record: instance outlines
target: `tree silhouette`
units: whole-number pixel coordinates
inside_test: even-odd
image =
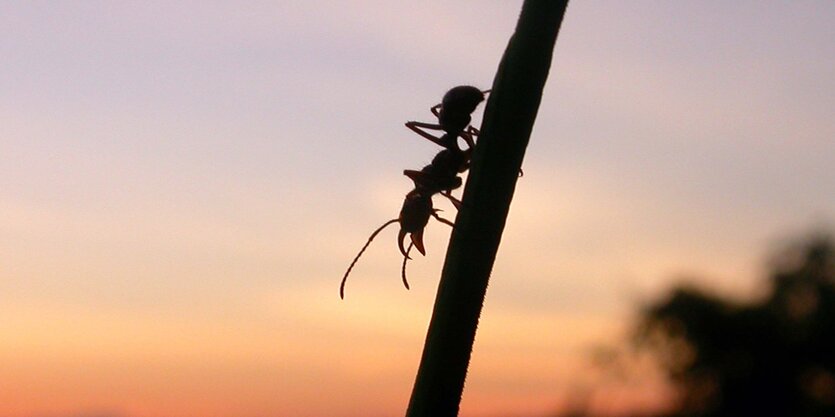
[[[832,240],[820,235],[786,250],[774,259],[767,295],[762,300],[746,303],[736,302],[689,287],[680,287],[644,310],[637,339],[654,354],[680,391],[680,402],[674,416],[728,417],[733,416],[790,416],[794,417],[835,416],[835,262]]]

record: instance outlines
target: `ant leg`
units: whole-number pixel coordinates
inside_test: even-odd
[[[456,209],[460,209],[462,202],[453,196],[451,195],[451,191],[442,191],[440,194],[445,197],[448,198],[453,205]]]
[[[440,103],[430,108],[430,111],[437,117],[441,116],[440,115],[440,110],[442,106],[442,104]]]
[[[472,136],[480,136],[480,131],[476,128],[472,126],[468,126],[466,133],[463,132],[459,135],[464,138],[470,148],[475,146]],[[518,177],[523,177],[525,172],[520,168],[519,172]],[[484,92],[488,92],[491,90],[487,90]]]
[[[435,137],[422,129],[443,130],[443,128],[439,125],[413,121],[405,122],[405,126],[421,136],[441,146],[446,147],[446,144],[442,143],[441,138]]]
[[[349,275],[352,269],[360,257],[370,244],[375,237],[385,228],[389,225],[395,223],[399,221],[399,219],[393,219],[386,222],[373,232],[366,243],[359,252],[353,260],[349,266],[342,279],[340,286],[340,298],[344,300],[344,290],[348,275]]]
[[[412,258],[409,258],[408,254],[414,245],[413,243],[410,243],[408,247],[404,256],[402,265],[401,270],[401,275],[402,281],[406,289],[409,290],[410,288],[406,276],[406,265],[407,261]]]
[[[410,122],[406,122],[406,126],[413,130],[416,130],[415,127],[423,128],[428,129],[435,130],[439,130],[443,131],[445,129],[441,125],[429,123],[413,121],[408,121]]]
[[[459,136],[463,138],[467,144],[467,146],[471,149],[475,146],[475,142],[471,133],[472,132],[462,132],[458,134],[460,135]]]
[[[435,210],[434,212],[433,210],[432,216],[436,218],[437,220],[454,228],[454,223],[450,221],[439,216],[436,212],[440,210]]]

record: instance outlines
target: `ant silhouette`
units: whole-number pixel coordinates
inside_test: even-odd
[[[471,114],[490,90],[483,91],[471,86],[459,86],[451,89],[443,96],[442,102],[429,109],[439,119],[437,124],[409,121],[404,125],[419,135],[444,148],[432,159],[431,163],[420,170],[404,170],[403,174],[413,181],[414,187],[406,196],[398,218],[388,220],[374,231],[346,270],[340,285],[340,297],[344,299],[344,288],[349,274],[358,260],[377,235],[388,226],[395,223],[400,223],[400,230],[397,237],[398,247],[404,258],[401,270],[402,281],[405,287],[410,289],[405,272],[410,251],[414,247],[424,256],[423,232],[431,217],[454,228],[454,223],[437,215],[440,210],[433,207],[432,196],[439,194],[449,199],[457,210],[462,202],[451,195],[452,190],[459,188],[463,183],[459,175],[469,168],[470,159],[475,143],[474,136],[478,136],[479,131],[470,125]],[[468,144],[466,149],[462,150],[458,143],[459,136]],[[439,137],[432,135],[428,130],[437,130],[445,132]],[[411,239],[408,247],[403,247],[407,233]]]

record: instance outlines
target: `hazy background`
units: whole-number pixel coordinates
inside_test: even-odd
[[[338,297],[339,278],[372,229],[396,215],[411,183],[401,172],[426,165],[438,148],[402,127],[406,120],[432,121],[428,110],[452,86],[466,83],[487,89],[518,15],[520,0],[404,3],[383,1],[169,2],[0,2],[0,417],[383,416],[403,414],[419,359],[449,230],[435,221],[427,227],[427,256],[410,263],[411,292],[401,287],[394,230],[382,234],[353,271],[343,302]],[[757,294],[761,261],[770,245],[787,233],[828,224],[835,216],[835,3],[828,1],[637,1],[573,1],[569,7],[557,44],[553,66],[488,292],[462,406],[464,416],[541,416],[559,409],[578,388],[595,382],[586,360],[590,346],[620,341],[638,303],[661,292],[679,275],[704,276],[702,283],[733,294]],[[664,402],[662,383],[649,372],[645,382],[611,393],[612,408],[640,408]]]

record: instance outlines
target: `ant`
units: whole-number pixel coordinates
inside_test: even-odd
[[[405,125],[414,132],[444,148],[422,170],[404,170],[403,174],[413,181],[414,187],[406,196],[398,218],[386,221],[371,234],[344,274],[340,287],[340,297],[344,299],[344,289],[347,278],[355,264],[376,236],[389,225],[400,222],[400,229],[397,240],[399,249],[404,258],[401,270],[401,275],[405,288],[410,289],[405,273],[406,263],[410,258],[409,253],[413,246],[424,256],[423,232],[431,217],[454,228],[454,223],[441,217],[436,213],[441,210],[433,208],[432,196],[439,194],[449,199],[456,208],[460,208],[461,202],[451,195],[452,190],[459,188],[463,183],[459,175],[469,169],[470,158],[475,144],[474,136],[480,134],[477,129],[469,125],[471,121],[471,114],[490,90],[483,91],[471,86],[459,86],[451,89],[443,96],[442,102],[429,109],[438,119],[438,124],[409,121]],[[462,150],[458,143],[459,136],[467,143],[467,150]],[[439,130],[445,133],[438,138],[426,130]],[[407,233],[411,239],[407,249],[403,246]]]

